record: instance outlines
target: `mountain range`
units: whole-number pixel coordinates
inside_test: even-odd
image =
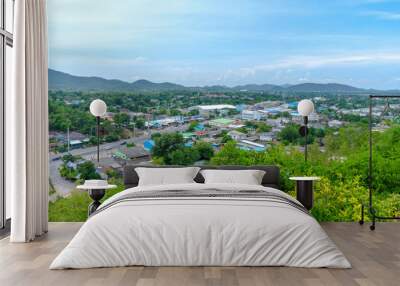
[[[374,93],[379,91],[368,89],[363,89],[347,85],[335,83],[328,83],[324,84],[318,83],[305,83],[292,85],[254,84],[240,85],[232,87],[215,85],[217,86],[189,87],[169,82],[157,83],[142,79],[131,83],[119,80],[111,80],[98,77],[77,76],[51,69],[49,69],[49,90],[81,91],[119,91],[123,92],[136,91],[167,91],[192,90],[216,92],[219,91],[233,91],[272,92],[300,92],[331,93]]]

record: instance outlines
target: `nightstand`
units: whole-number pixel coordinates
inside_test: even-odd
[[[116,185],[110,185],[104,180],[86,180],[84,184],[82,185],[77,186],[78,189],[82,189],[87,190],[89,195],[93,201],[88,207],[88,216],[89,216],[94,212],[95,212],[100,205],[101,204],[100,200],[104,197],[106,190],[109,189],[116,188]]]
[[[291,177],[288,179],[295,181],[296,181],[296,197],[299,202],[303,204],[303,205],[307,210],[311,210],[313,206],[313,182],[321,179],[318,177]]]

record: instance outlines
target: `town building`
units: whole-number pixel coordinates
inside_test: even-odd
[[[72,149],[77,149],[83,147],[84,142],[80,140],[70,140],[69,145],[71,150]]]
[[[232,105],[224,104],[219,104],[217,105],[201,105],[192,107],[191,109],[198,109],[199,111],[199,115],[209,118],[211,114],[216,115],[220,115],[227,114],[229,110],[236,110],[236,107]]]
[[[233,140],[238,141],[245,139],[247,137],[246,134],[245,134],[241,132],[236,130],[232,130],[227,133]]]
[[[148,151],[143,147],[139,146],[127,147],[125,146],[114,152],[113,157],[116,158],[124,160],[136,160],[141,159],[148,160],[150,157],[149,151]]]
[[[182,124],[184,123],[184,119],[183,116],[171,116],[173,117],[169,117],[161,118],[156,120],[146,121],[145,124],[146,127],[155,128],[160,128],[174,124]]]
[[[254,110],[243,110],[241,113],[241,119],[243,120],[254,121],[258,121],[262,119],[262,114],[258,111]]]
[[[298,124],[302,124],[304,122],[304,118],[296,111],[293,111],[289,114],[292,116],[293,123],[294,122]],[[318,122],[319,120],[319,116],[316,112],[312,112],[308,117],[309,122]]]
[[[256,143],[252,141],[248,140],[242,140],[238,143],[238,147],[243,150],[248,150],[260,152],[265,150],[266,148],[266,146],[264,144]]]
[[[274,132],[267,132],[258,134],[259,136],[259,141],[266,142],[272,142],[276,137]]]
[[[245,104],[240,104],[236,105],[236,110],[239,112],[241,112],[247,108],[247,105]]]
[[[211,120],[208,122],[210,126],[220,128],[228,128],[233,122],[234,124],[234,120],[226,118],[217,118],[219,119],[215,119]]]

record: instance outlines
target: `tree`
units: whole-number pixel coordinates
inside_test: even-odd
[[[107,177],[108,179],[115,178],[120,178],[122,177],[120,173],[120,172],[117,171],[113,169],[109,169],[106,171]]]
[[[139,118],[135,120],[135,127],[139,129],[143,129],[145,126],[145,120],[143,118]]]
[[[224,146],[212,159],[211,162],[212,165],[249,165],[248,161],[249,157],[249,156],[246,155],[245,151],[238,148],[236,148],[236,142],[234,141],[228,141]]]
[[[155,139],[161,137],[161,133],[160,132],[156,132],[151,134],[151,139],[153,140],[157,140]]]
[[[68,180],[75,181],[78,175],[78,171],[72,168],[68,168],[65,163],[61,165],[59,169],[60,176]]]
[[[193,109],[189,111],[188,115],[191,116],[199,115],[199,110],[197,109]]]
[[[193,148],[187,147],[185,147],[171,152],[168,156],[168,161],[170,165],[183,165],[185,166],[194,164],[194,163],[200,159],[200,156],[197,150]]]
[[[171,164],[170,155],[175,151],[180,150],[184,148],[184,140],[183,136],[179,133],[166,133],[154,139],[155,143],[155,144],[153,148],[152,149],[152,156],[158,157],[162,157],[164,160],[165,164]]]
[[[256,126],[256,124],[251,121],[247,120],[246,122],[245,120],[245,126],[248,128],[255,128]]]
[[[96,136],[91,136],[89,139],[89,143],[92,145],[97,145],[98,140]]]
[[[102,134],[109,134],[115,132],[115,126],[113,126],[111,122],[108,120],[103,120],[101,121],[100,132]]]
[[[130,123],[130,117],[125,113],[118,113],[114,115],[113,118],[114,121],[117,126],[118,127],[120,128],[126,126]]]
[[[211,144],[203,141],[199,141],[195,143],[193,147],[198,152],[200,159],[205,160],[210,160],[214,155],[214,150]]]
[[[321,138],[325,137],[325,130],[321,128],[317,129],[316,128],[314,132],[313,132],[317,138]]]
[[[198,123],[197,121],[194,121],[190,122],[190,123],[187,129],[188,132],[194,132],[196,127],[197,127]]]
[[[292,143],[297,143],[299,139],[301,137],[298,130],[299,128],[299,126],[294,124],[290,124],[286,126],[279,132],[278,136],[279,140],[283,141],[286,144]]]
[[[174,116],[181,115],[182,113],[180,110],[176,109],[171,109],[170,108],[169,113],[170,116]]]
[[[248,130],[246,127],[239,127],[241,128],[237,128],[236,131],[246,134],[248,134],[249,131]]]
[[[228,111],[228,115],[231,116],[236,115],[241,113],[237,110],[235,109],[234,109],[229,109]]]
[[[105,141],[108,142],[114,142],[119,140],[119,136],[117,134],[113,133],[114,134],[110,134],[105,137]]]
[[[62,161],[65,163],[70,162],[75,162],[77,159],[77,157],[73,156],[73,155],[69,153],[67,154],[62,157]]]
[[[260,122],[257,124],[256,131],[260,133],[264,132],[268,132],[272,130],[272,127],[266,124],[267,123]]]
[[[101,178],[99,174],[96,171],[95,165],[90,161],[86,161],[86,162],[79,164],[77,168],[78,174],[79,172],[80,179],[85,180],[95,179],[99,179]]]
[[[226,143],[232,141],[234,141],[230,135],[226,134],[224,134],[221,140],[221,143],[225,144]]]

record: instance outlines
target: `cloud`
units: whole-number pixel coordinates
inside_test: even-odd
[[[309,78],[305,77],[301,77],[296,80],[299,82],[306,82],[311,81]]]
[[[362,12],[362,15],[375,17],[379,19],[386,20],[399,21],[400,19],[400,13],[395,12],[381,11],[376,10],[372,11],[366,11]]]
[[[269,71],[285,69],[296,68],[311,69],[326,66],[352,65],[363,64],[376,64],[387,63],[400,62],[400,52],[396,53],[391,53],[373,52],[371,53],[364,53],[348,55],[307,56],[297,56],[289,57],[273,63],[240,68],[239,73],[243,76],[253,75],[260,71]]]

